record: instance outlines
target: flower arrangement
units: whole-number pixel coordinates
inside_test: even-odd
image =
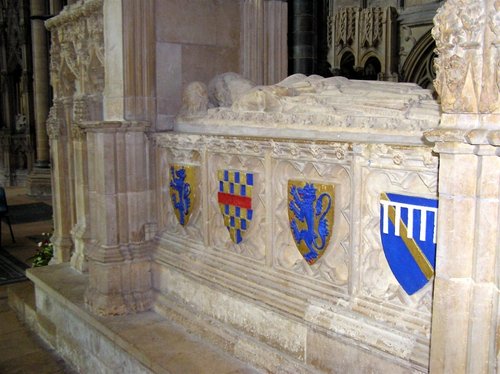
[[[32,260],[32,267],[46,266],[53,257],[53,244],[50,239],[51,233],[42,233],[43,240],[38,243],[38,248],[34,256],[33,256],[28,260]]]

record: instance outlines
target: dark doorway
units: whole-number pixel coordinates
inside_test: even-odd
[[[362,79],[367,80],[377,80],[378,76],[381,71],[381,65],[379,61],[376,57],[370,57],[366,62],[363,71],[363,75]]]

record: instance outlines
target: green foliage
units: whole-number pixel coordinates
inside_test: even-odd
[[[34,256],[33,256],[28,260],[32,260],[32,267],[46,266],[53,257],[53,245],[50,239],[50,233],[41,233],[45,237],[42,241],[38,243],[38,248]]]

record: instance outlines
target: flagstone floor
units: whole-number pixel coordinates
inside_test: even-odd
[[[37,241],[41,240],[42,233],[52,232],[53,226],[52,219],[46,221],[30,222],[12,225],[15,239],[15,244],[12,240],[9,231],[8,225],[2,221],[2,240],[1,245],[3,250],[5,250],[20,261],[30,265],[31,261],[28,259],[35,254],[37,247]],[[51,197],[31,197],[27,195],[27,189],[20,187],[6,187],[7,200],[9,207],[16,205],[29,204],[41,202],[52,205]]]
[[[33,333],[26,328],[18,319],[15,313],[9,306],[7,302],[7,289],[8,285],[0,286],[0,373],[5,374],[46,374],[75,373],[65,363],[65,362],[50,349]]]
[[[0,285],[0,374],[45,374],[74,373],[62,360],[18,319],[15,313],[8,305],[7,294],[8,287],[20,284],[16,283],[11,285]],[[52,220],[47,221],[34,222],[12,225],[16,242],[12,242],[9,231],[8,226],[2,221],[2,249],[7,251],[18,260],[29,265],[31,256],[35,253],[37,246],[36,240],[44,232],[50,232],[52,228]],[[13,187],[7,187],[6,192],[9,206],[42,202],[51,204],[51,198],[35,198],[27,196],[25,188]]]

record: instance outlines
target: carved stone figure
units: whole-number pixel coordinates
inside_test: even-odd
[[[217,76],[212,79],[208,86],[208,93],[211,107],[230,107],[236,99],[240,97],[244,93],[256,85],[254,83],[233,72],[228,72]]]
[[[204,83],[200,82],[192,82],[187,85],[183,92],[182,99],[182,106],[180,111],[180,115],[196,115],[205,113],[207,111],[209,102],[208,97],[208,92],[207,87]]]

